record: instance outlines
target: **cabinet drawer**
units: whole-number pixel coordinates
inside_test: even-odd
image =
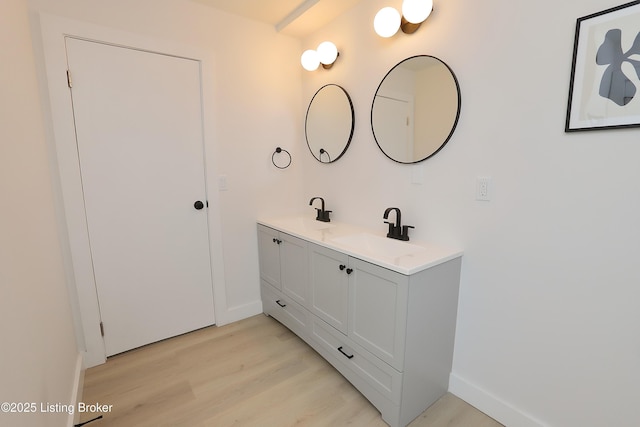
[[[333,355],[379,393],[396,404],[400,403],[402,380],[402,374],[361,347],[321,320],[312,316],[311,325],[311,339],[318,345]]]
[[[261,290],[263,306],[263,311],[277,320],[299,336],[305,340],[309,336],[310,322],[310,313],[300,305],[293,301],[288,297],[284,296],[265,281],[261,279]]]

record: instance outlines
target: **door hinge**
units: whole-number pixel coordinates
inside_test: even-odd
[[[66,70],[67,79],[68,87],[71,88],[73,87],[72,82],[72,80],[70,70]]]
[[[103,322],[100,322],[100,328],[101,336],[104,337],[104,329]]]

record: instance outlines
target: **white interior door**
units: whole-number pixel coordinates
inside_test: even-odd
[[[413,125],[411,122],[411,106],[409,102],[405,100],[392,97],[377,95],[375,101],[372,120],[376,123],[375,132],[377,140],[384,150],[385,154],[393,159],[404,162],[413,162],[413,142],[411,128]]]
[[[66,45],[83,190],[93,265],[107,356],[213,324],[214,317],[206,206],[199,210],[193,206],[196,201],[206,202],[201,103],[200,66],[197,61],[67,37]]]

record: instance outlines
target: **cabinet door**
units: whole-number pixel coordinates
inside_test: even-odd
[[[278,289],[281,289],[280,258],[280,251],[278,243],[279,239],[279,233],[275,230],[258,224],[258,239],[259,259],[260,277],[268,283]]]
[[[349,321],[348,336],[381,359],[401,372],[403,367],[408,291],[408,277],[384,268],[350,257],[350,266],[353,270],[349,276]]]
[[[347,335],[348,277],[346,271],[348,264],[348,256],[333,250],[312,244],[309,251],[309,264],[311,288],[311,311],[327,323]]]
[[[308,244],[306,241],[284,233],[280,233],[280,265],[282,292],[298,303],[304,306],[308,306],[308,259],[307,248]]]

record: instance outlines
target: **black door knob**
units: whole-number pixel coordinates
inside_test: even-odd
[[[197,201],[194,203],[194,207],[196,210],[200,210],[203,209],[204,205],[205,204],[201,201]]]

